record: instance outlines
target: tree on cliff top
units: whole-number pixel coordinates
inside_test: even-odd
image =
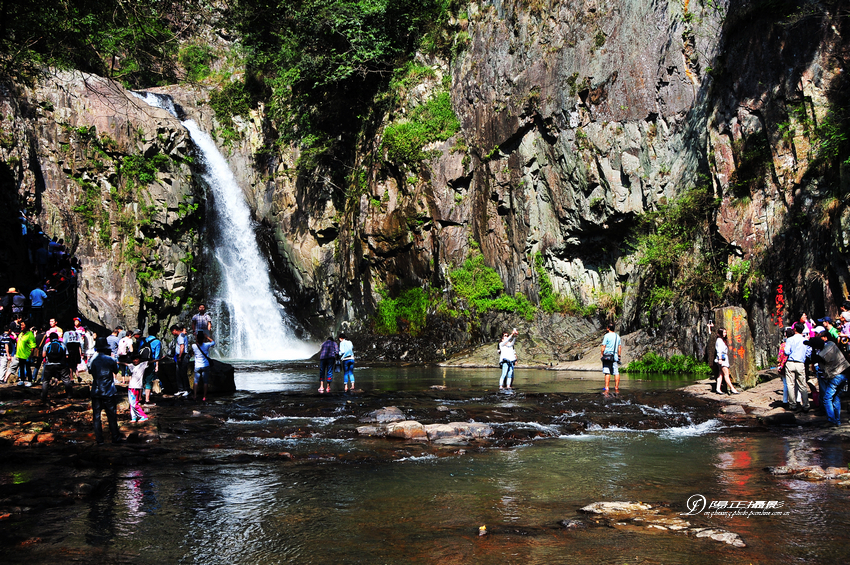
[[[30,0],[0,0],[0,75],[19,80],[26,80],[47,67],[72,68],[118,79],[132,87],[143,87],[174,81],[177,35],[190,19],[189,14],[199,9],[196,3],[181,3],[170,0],[58,0],[54,2],[41,2]]]
[[[428,33],[438,33],[457,0],[237,0],[233,5],[233,20],[249,53],[248,62],[249,72],[263,79],[270,90],[270,112],[284,141],[300,143],[304,150],[316,150],[326,164],[346,162],[361,132],[377,127],[383,116],[375,107],[380,93],[386,91],[395,69],[408,62]]]

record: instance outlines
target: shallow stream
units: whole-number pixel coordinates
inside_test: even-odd
[[[358,426],[336,408],[326,418],[231,417],[224,428],[244,447],[316,454],[315,460],[250,462],[240,465],[191,464],[159,468],[155,465],[96,471],[103,481],[99,495],[15,521],[15,528],[27,528],[40,541],[30,547],[9,548],[9,562],[81,561],[144,563],[471,563],[490,564],[611,563],[847,563],[846,534],[850,525],[849,493],[832,485],[773,477],[762,469],[767,466],[795,463],[847,466],[847,456],[842,444],[824,443],[770,430],[734,427],[683,405],[672,389],[687,383],[661,380],[623,380],[619,397],[603,397],[597,375],[542,371],[518,371],[514,395],[496,393],[494,370],[419,368],[358,368],[357,383],[364,395],[385,395],[387,405],[418,405],[432,400],[414,395],[437,385],[447,388],[434,402],[468,416],[485,405],[507,415],[493,427],[535,431],[516,442],[492,448],[452,448],[438,453],[398,440],[340,437],[340,428]],[[710,501],[771,501],[779,511],[772,516],[689,516],[692,522],[737,533],[748,547],[736,548],[720,542],[659,530],[599,527],[578,509],[595,501],[640,501],[663,506],[671,515],[688,511],[687,500],[698,493]],[[236,405],[250,403],[255,393],[315,393],[314,370],[293,365],[251,362],[238,364]],[[564,405],[557,416],[511,418],[549,396]],[[50,469],[27,470],[25,480],[49,480]],[[371,453],[367,462],[345,459],[348,452]],[[294,424],[313,430],[303,438],[289,433]],[[624,422],[612,423],[610,412],[632,413]],[[346,396],[338,394],[326,400],[343,406]],[[579,527],[566,529],[561,523],[572,519]],[[0,480],[23,480],[7,473]],[[489,534],[477,535],[484,524]]]

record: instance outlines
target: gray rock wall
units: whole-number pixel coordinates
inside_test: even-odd
[[[78,72],[50,72],[34,86],[10,88],[0,102],[0,111],[14,126],[2,155],[4,161],[19,164],[12,170],[19,201],[48,235],[62,237],[82,265],[78,293],[79,311],[86,317],[110,328],[119,323],[126,328],[145,325],[164,327],[179,316],[194,286],[193,258],[197,253],[198,234],[203,206],[191,207],[201,201],[190,167],[192,147],[184,129],[175,118],[136,99],[115,82]],[[160,155],[159,168],[147,171],[148,176],[139,176],[137,163],[150,161]]]

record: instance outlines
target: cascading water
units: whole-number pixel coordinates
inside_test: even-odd
[[[221,273],[221,286],[218,290],[218,299],[227,312],[227,328],[219,315],[215,320],[214,336],[221,336],[224,331],[229,331],[228,350],[222,352],[231,358],[261,360],[303,359],[316,352],[312,347],[294,337],[286,315],[272,292],[267,261],[260,253],[249,209],[244,196],[226,160],[219,151],[211,137],[192,120],[180,121],[190,135],[201,156],[200,160],[204,170],[202,176],[213,194],[218,235],[214,251]],[[179,119],[178,113],[170,97],[151,93],[133,93],[150,105],[164,109]]]

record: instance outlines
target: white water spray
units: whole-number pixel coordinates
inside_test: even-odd
[[[261,360],[283,360],[308,358],[316,349],[294,337],[287,323],[288,318],[275,297],[271,287],[267,261],[260,253],[249,209],[244,196],[226,160],[219,151],[211,137],[192,120],[181,121],[201,155],[202,176],[213,194],[219,235],[214,254],[220,266],[222,284],[217,296],[229,313],[229,349],[226,353],[230,358]],[[133,93],[148,104],[164,109],[180,119],[170,97],[148,93]],[[223,322],[216,319],[214,336],[225,330]]]

